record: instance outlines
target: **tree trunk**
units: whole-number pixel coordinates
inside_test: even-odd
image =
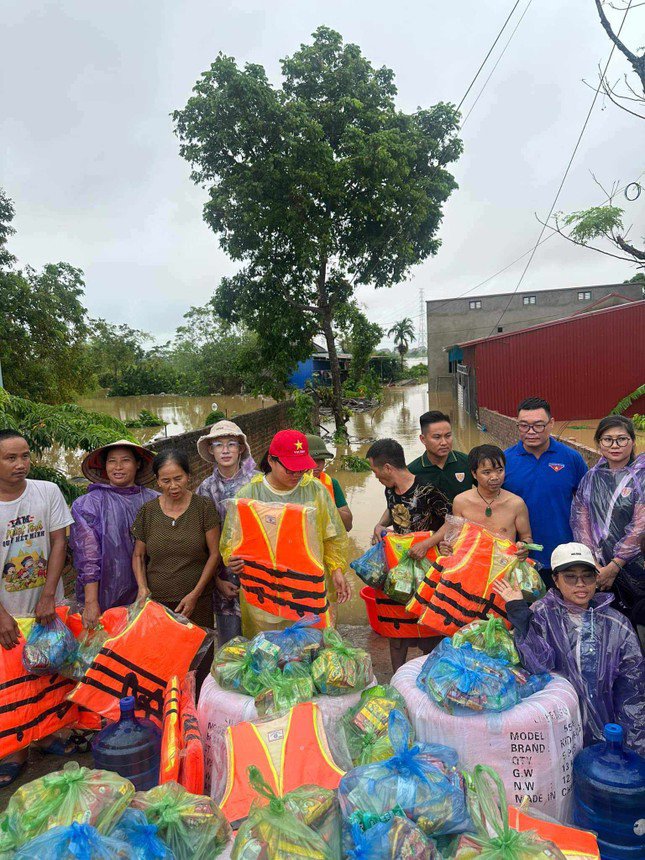
[[[340,369],[332,324],[332,308],[330,304],[326,288],[326,270],[327,260],[323,259],[320,266],[317,285],[318,297],[318,306],[320,310],[322,331],[325,337],[328,353],[332,380],[333,402],[333,411],[336,428],[338,430],[344,429],[345,425],[342,401],[342,390]]]

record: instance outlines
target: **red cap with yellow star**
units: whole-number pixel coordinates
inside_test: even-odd
[[[316,468],[314,460],[310,457],[307,439],[304,434],[296,430],[284,430],[278,432],[273,438],[269,450],[270,455],[279,459],[284,467],[292,471],[306,471]]]

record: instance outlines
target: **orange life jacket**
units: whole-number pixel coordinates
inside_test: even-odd
[[[207,634],[202,628],[175,620],[162,605],[153,601],[147,601],[143,608],[121,633],[108,639],[81,681],[69,696],[72,701],[113,721],[119,720],[119,700],[128,695],[135,696],[137,713],[162,725],[164,692],[168,681],[175,674],[181,676],[186,675]]]
[[[182,751],[180,763],[178,782],[192,794],[202,795],[204,791],[204,749],[202,736],[199,726],[194,698],[194,677],[187,676],[183,681],[181,687],[180,711],[181,727],[181,739]]]
[[[554,843],[561,850],[565,857],[574,857],[578,860],[600,860],[600,853],[596,836],[591,832],[553,822],[542,820],[528,815],[517,808],[508,806],[509,827],[520,832],[534,831],[541,837]]]
[[[332,790],[337,789],[344,772],[335,765],[329,750],[318,706],[311,702],[297,704],[289,712],[285,722],[285,716],[266,722],[245,722],[228,728],[225,734],[228,772],[225,792],[220,807],[229,823],[240,822],[248,816],[252,801],[262,802],[250,786],[248,776],[248,766],[255,765],[276,794],[280,796],[303,785],[312,784]],[[282,745],[279,769],[274,766],[269,746]]]
[[[437,635],[435,631],[419,623],[419,616],[407,611],[405,606],[391,599],[381,590],[375,588],[375,598],[378,614],[378,619],[383,628],[383,635],[389,638],[425,638]],[[384,539],[386,562],[389,569],[397,565],[403,552],[421,541],[431,536],[432,532],[416,532],[405,534],[388,533]],[[425,556],[432,562],[437,558],[436,548],[432,547]]]
[[[335,500],[333,484],[332,479],[326,472],[322,471],[318,477],[318,479],[328,491],[335,505]]]
[[[172,676],[168,682],[164,694],[164,700],[162,734],[161,754],[159,776],[159,784],[163,784],[171,781],[178,782],[180,763],[180,699],[179,680],[177,676]]]
[[[307,537],[307,519],[309,512],[305,506],[287,503],[276,513],[276,505],[245,498],[235,500],[241,529],[241,541],[232,553],[246,561],[239,580],[247,603],[276,616],[293,621],[299,620],[309,613],[319,618],[316,627],[328,627],[331,621],[323,560],[313,556]],[[276,540],[271,541],[264,524],[265,517],[267,522],[278,522]]]
[[[511,553],[516,546],[512,542],[496,537],[478,524],[465,521],[451,555],[438,558],[436,563],[440,572],[438,581],[424,581],[406,608],[437,633],[450,636],[466,624],[477,619],[486,619],[490,613],[500,616],[508,627],[505,604],[492,588],[493,583],[508,572],[516,562]]]
[[[0,647],[0,759],[28,746],[33,742],[44,738],[59,730],[75,723],[78,716],[78,709],[66,698],[75,684],[57,674],[37,676],[27,672],[23,664],[23,654],[26,638],[34,620],[18,618],[17,622],[21,632],[18,645],[9,650]],[[62,620],[66,621],[67,607],[61,607],[58,613]]]

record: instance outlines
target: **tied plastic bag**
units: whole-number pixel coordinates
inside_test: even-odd
[[[320,836],[329,848],[334,856],[340,856],[341,850],[341,828],[342,820],[336,791],[312,785],[306,785],[284,795],[283,799],[286,809],[296,818]]]
[[[533,831],[520,832],[510,828],[508,820],[508,808],[503,783],[498,774],[490,767],[483,765],[477,765],[468,777],[468,803],[470,814],[476,830],[476,836],[469,835],[461,838],[458,847],[455,860],[469,860],[476,857],[486,860],[565,860],[564,855],[555,844],[542,839]]]
[[[351,828],[351,845],[345,854],[351,860],[414,860],[434,860],[439,856],[434,842],[425,835],[422,830],[405,816],[394,815],[386,821],[378,822],[364,832],[358,824],[353,824]]]
[[[389,714],[389,736],[395,755],[388,760],[357,767],[342,777],[339,787],[339,800],[344,817],[348,818],[356,811],[370,812],[381,815],[392,810],[398,805],[409,819],[417,824],[428,835],[452,833],[467,829],[469,822],[461,779],[454,766],[456,755],[454,750],[435,744],[423,744],[409,745],[411,728],[406,718],[396,709]]]
[[[306,617],[302,620],[281,630],[271,631],[258,634],[253,641],[254,646],[257,641],[265,640],[278,648],[278,664],[282,669],[288,662],[305,662],[310,663],[314,658],[322,646],[323,638],[322,630],[312,627],[319,621],[314,617]]]
[[[159,836],[171,850],[177,860],[211,860],[220,854],[231,837],[231,829],[223,814],[215,801],[208,797],[190,794],[181,786],[172,782],[153,788],[146,792],[137,792],[132,802],[132,808],[142,810],[145,814],[148,822],[157,826]]]
[[[394,753],[389,739],[388,728],[389,713],[396,708],[406,715],[405,702],[400,694],[394,687],[387,685],[378,685],[363,691],[359,703],[344,714],[341,719],[341,724],[352,761],[355,766],[383,760],[391,757]]]
[[[61,668],[61,675],[72,680],[81,681],[99,653],[104,644],[111,635],[100,624],[94,629],[83,629],[76,641],[76,649],[65,661]]]
[[[278,798],[256,767],[252,766],[248,770],[251,786],[265,801],[261,803],[254,801],[248,817],[238,831],[231,856],[233,860],[283,860],[283,858],[300,857],[312,860],[340,860],[340,851],[335,852],[333,847],[327,844],[321,836],[290,811],[284,798]],[[290,792],[291,802],[299,806],[298,795],[301,789]]]
[[[254,696],[258,695],[264,688],[252,666],[252,657],[249,653],[250,641],[242,637],[235,637],[223,646],[216,652],[211,669],[211,673],[219,685],[224,689]],[[277,668],[277,659],[274,664]]]
[[[470,643],[475,650],[482,651],[491,657],[507,660],[511,665],[518,665],[520,661],[512,636],[498,617],[490,615],[487,620],[478,619],[465,626],[455,633],[452,638],[452,643],[455,648],[460,648],[466,643]]]
[[[318,691],[324,695],[335,696],[342,695],[352,691],[364,689],[371,680],[373,675],[372,664],[370,655],[362,649],[353,647],[344,643],[339,633],[334,628],[326,628],[323,635],[324,646],[315,659],[311,667],[311,672],[314,683]]]
[[[15,854],[15,860],[134,860],[135,856],[127,844],[113,837],[102,836],[92,825],[74,822],[69,826],[57,826],[28,842]]]
[[[468,641],[458,649],[453,646],[450,640],[444,639],[427,658],[417,679],[417,686],[429,694],[441,708],[449,713],[466,713],[470,711],[489,711],[500,712],[515,706],[520,700],[518,677],[512,670],[507,661],[490,657],[482,651],[476,651]]]
[[[350,562],[350,566],[361,580],[366,584],[377,589],[382,589],[388,574],[385,552],[383,541],[380,540],[357,559]]]
[[[141,810],[133,809],[127,809],[119,820],[110,835],[112,838],[128,844],[133,860],[175,860],[174,854],[164,843],[158,835],[158,828],[153,824],[149,824],[145,815]]]
[[[288,710],[300,702],[310,701],[315,695],[315,689],[308,665],[296,662],[287,664],[283,671],[276,669],[273,673],[265,672],[261,673],[260,680],[266,689],[257,696],[255,702],[258,715],[262,716]]]
[[[407,604],[410,600],[423,580],[431,565],[428,559],[424,558],[420,560],[412,559],[405,550],[397,565],[390,569],[383,587],[384,592],[393,600],[402,604]]]
[[[75,761],[70,761],[60,770],[34,780],[21,786],[11,797],[6,810],[11,826],[18,835],[19,844],[23,844],[56,826],[68,827],[75,822],[90,824],[102,834],[107,834],[129,804],[135,793],[132,783],[115,773],[81,767]]]
[[[546,587],[543,580],[535,566],[526,561],[522,562],[518,561],[508,572],[505,578],[513,587],[522,591],[524,599],[531,603],[545,596],[546,592]]]
[[[10,817],[4,812],[0,817],[0,860],[13,860],[18,844],[18,836],[11,825]]]
[[[66,662],[72,659],[77,647],[76,641],[72,633],[57,615],[54,620],[44,625],[35,622],[25,644],[23,654],[23,663],[26,670],[32,674],[40,676],[58,673]]]

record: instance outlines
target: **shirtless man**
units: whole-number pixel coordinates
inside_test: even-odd
[[[501,449],[492,445],[481,445],[472,449],[468,454],[469,466],[475,484],[472,488],[456,496],[453,501],[452,514],[482,526],[489,531],[504,537],[514,542],[519,539],[517,557],[521,560],[526,560],[529,551],[524,545],[532,542],[528,510],[523,500],[518,496],[503,489],[505,474],[505,455]],[[452,548],[445,540],[447,526],[445,525],[426,541],[421,542],[409,550],[409,556],[420,558],[424,556],[430,547],[439,544],[441,555],[452,553]]]

